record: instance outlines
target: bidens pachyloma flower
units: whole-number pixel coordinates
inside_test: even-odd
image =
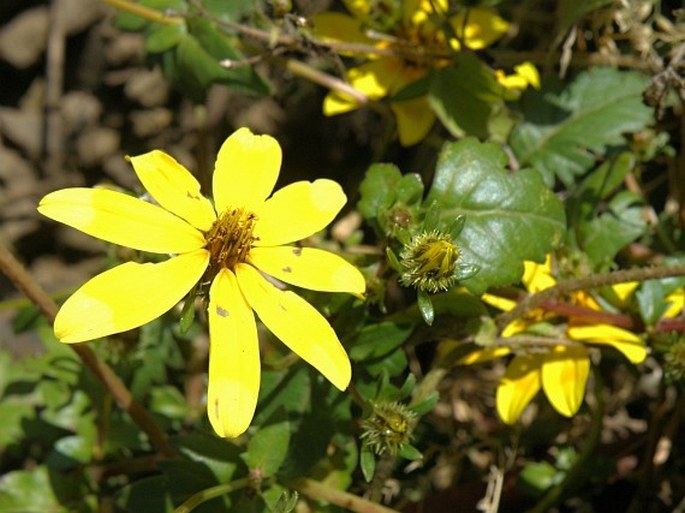
[[[513,359],[509,362],[496,394],[496,405],[499,416],[507,425],[516,422],[525,408],[541,389],[555,410],[566,417],[575,415],[583,402],[590,369],[590,346],[595,345],[612,347],[624,355],[628,361],[634,364],[641,363],[646,358],[647,349],[643,340],[631,331],[599,321],[591,321],[570,317],[558,344],[542,344],[533,351],[515,351],[512,347],[502,346],[479,349],[460,359],[459,364],[476,364],[515,353]],[[551,259],[549,255],[544,265],[525,261],[525,270],[522,281],[529,293],[535,293],[557,284],[552,274]],[[527,318],[515,320],[504,328],[502,337],[507,338],[526,332],[537,323],[546,320],[553,320],[556,314],[539,310],[530,313]],[[590,311],[601,312],[602,308],[587,292],[579,291],[572,294],[572,304]],[[512,310],[516,305],[515,301],[490,294],[483,294],[483,301],[504,311]]]
[[[270,136],[256,136],[243,127],[226,139],[218,154],[213,179],[214,204],[200,193],[200,183],[182,166],[166,153],[156,150],[129,159],[135,172],[155,204],[112,190],[92,188],[69,188],[50,193],[41,200],[38,209],[43,215],[103,240],[145,252],[173,255],[162,263],[124,263],[96,276],[75,292],[61,307],[53,328],[58,339],[67,343],[82,342],[139,327],[173,308],[198,282],[209,287],[208,313],[210,348],[207,408],[211,425],[220,436],[236,437],[248,428],[255,411],[260,383],[260,363],[255,312],[264,325],[292,350],[318,370],[335,386],[344,391],[351,378],[351,363],[330,324],[313,306],[291,291],[280,290],[261,273],[296,286],[319,291],[344,292],[362,296],[366,280],[356,268],[337,255],[318,249],[289,245],[322,230],[337,216],[347,199],[338,183],[325,179],[295,182],[271,194],[278,177],[282,158],[280,144]]]
[[[447,0],[399,0],[389,13],[385,4],[377,5],[361,0],[342,0],[352,16],[336,12],[325,12],[313,16],[313,35],[327,42],[361,43],[370,47],[395,51],[397,55],[366,55],[367,62],[348,70],[345,79],[355,88],[371,100],[392,97],[410,85],[426,77],[430,70],[442,68],[450,64],[449,54],[461,49],[462,44],[472,51],[490,46],[507,32],[509,24],[492,9],[479,7],[464,9],[449,17]],[[434,123],[436,116],[429,103],[426,93],[410,99],[391,99],[390,107],[396,119],[398,136],[402,145],[410,146],[423,140]],[[341,92],[333,91],[326,96],[323,107],[324,115],[331,116],[351,111],[361,106],[355,99]],[[436,58],[433,54],[443,55]]]

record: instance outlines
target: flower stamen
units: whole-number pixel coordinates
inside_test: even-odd
[[[206,247],[210,254],[210,262],[208,270],[209,278],[215,276],[221,268],[233,269],[238,263],[245,262],[252,245],[258,238],[252,235],[257,217],[253,212],[239,208],[237,209],[229,209],[222,213],[206,234]]]

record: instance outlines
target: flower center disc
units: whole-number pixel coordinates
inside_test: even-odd
[[[257,218],[254,213],[243,209],[229,209],[222,213],[206,234],[207,243],[206,247],[210,254],[209,272],[212,277],[223,268],[233,269],[238,263],[246,261],[250,249],[257,238],[252,235]]]

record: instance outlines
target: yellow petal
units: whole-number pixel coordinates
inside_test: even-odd
[[[487,293],[486,293],[481,296],[481,298],[484,302],[489,305],[504,311],[510,311],[517,305],[516,301],[502,297]]]
[[[476,350],[457,360],[456,364],[463,365],[469,365],[481,363],[505,356],[511,353],[510,349],[506,347],[491,347],[493,348],[488,348]]]
[[[338,183],[327,179],[320,179],[313,182],[303,181],[293,183],[279,190],[256,210],[257,220],[253,234],[260,239],[253,244],[257,246],[275,246],[294,242],[307,237],[325,228],[336,216],[346,202],[346,196]]]
[[[396,118],[397,124],[398,135],[400,142],[403,146],[410,146],[421,142],[426,136],[434,124],[436,117],[428,102],[426,97],[419,97],[414,99],[398,102],[392,102],[390,106]]]
[[[682,312],[685,305],[685,289],[679,288],[665,298],[665,301],[669,303],[669,305],[665,312],[664,311],[663,317],[668,318],[673,318],[677,316]]]
[[[223,144],[217,156],[213,178],[213,192],[216,210],[219,215],[226,209],[241,207],[252,211],[269,196],[278,178],[281,164],[282,156],[281,148],[275,139],[267,135],[254,135],[248,128],[240,128],[227,138]]]
[[[526,287],[529,292],[534,293],[556,285],[556,281],[552,275],[551,266],[551,255],[547,255],[546,260],[544,264],[540,264],[530,261],[524,261],[524,273],[522,278],[522,282]]]
[[[543,388],[548,399],[556,411],[565,416],[570,417],[576,413],[583,401],[590,365],[587,350],[581,347],[565,346],[555,346],[550,352],[545,355],[542,367],[542,380]]]
[[[540,371],[541,359],[540,355],[521,355],[515,357],[509,364],[496,393],[496,403],[499,416],[506,424],[512,424],[517,421],[523,411],[540,389]]]
[[[360,20],[344,14],[336,12],[322,12],[311,17],[312,28],[311,33],[316,37],[326,42],[346,42],[359,43],[369,45],[374,45],[378,42],[370,38],[363,31]]]
[[[407,65],[399,59],[390,57],[383,57],[347,71],[346,78],[348,83],[371,100],[379,100],[388,95],[394,94],[409,84],[425,76],[426,69]],[[335,91],[328,94],[324,101],[323,109],[325,115],[332,116],[359,108],[360,104],[352,97],[343,93]]]
[[[630,282],[620,283],[612,286],[613,291],[614,291],[621,302],[625,302],[640,284],[640,282],[634,281]]]
[[[532,86],[536,89],[540,89],[540,77],[539,72],[535,66],[535,65],[527,61],[513,67],[517,76],[523,79],[527,84]]]
[[[515,319],[504,328],[501,333],[502,337],[511,337],[517,334],[528,330],[532,325],[536,323],[536,320]],[[541,312],[537,310],[534,310],[531,315]]]
[[[509,30],[509,23],[497,15],[496,11],[486,8],[470,8],[460,12],[449,20],[458,38],[464,42],[468,48],[475,50],[482,49],[492,44],[503,36]]]
[[[157,206],[122,193],[106,189],[76,188],[69,188],[56,191],[45,196],[39,203],[38,211],[45,216],[68,225],[90,235],[106,241],[135,249],[156,253],[183,253],[204,247],[205,241],[202,233],[180,218]]]
[[[630,362],[636,364],[642,362],[646,357],[647,353],[647,349],[642,339],[632,332],[615,326],[604,324],[572,326],[567,329],[567,334],[571,339],[590,343],[610,345],[625,355]]]
[[[200,230],[206,231],[210,228],[216,217],[214,209],[209,200],[200,193],[200,184],[186,169],[170,156],[162,151],[155,150],[144,154],[128,158],[143,186],[158,203],[167,210],[182,218]]]
[[[293,292],[280,290],[270,283],[253,267],[247,264],[237,264],[236,274],[240,288],[250,305],[254,309],[265,326],[294,352],[314,367],[338,389],[343,390],[348,386],[351,378],[351,366],[347,355],[332,328],[323,316],[312,306]]]
[[[213,280],[209,294],[210,299],[208,311],[210,342],[207,406],[210,423],[219,436],[232,438],[240,435],[248,428],[253,417],[256,407],[260,383],[260,365],[257,329],[253,313],[239,289],[235,275],[229,269],[222,269]]]
[[[160,263],[141,263],[127,262],[95,276],[70,296],[60,309],[54,322],[54,331],[57,338],[66,343],[82,342],[121,332],[138,327],[158,317],[176,305],[201,278],[209,262],[209,253],[205,250],[201,249],[193,252],[174,257]]]
[[[256,267],[266,273],[282,281],[296,286],[313,290],[331,292],[346,292],[360,296],[365,292],[365,279],[358,269],[339,256],[329,252],[314,248],[302,248],[290,246],[279,246],[277,247],[260,247],[252,248],[249,255],[250,262]]]

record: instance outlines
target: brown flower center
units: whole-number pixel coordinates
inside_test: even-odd
[[[254,241],[259,239],[252,234],[258,217],[252,212],[239,208],[226,210],[220,215],[206,234],[206,248],[210,253],[210,262],[208,270],[209,278],[213,278],[222,268],[233,269],[238,263],[246,261],[248,255]]]

